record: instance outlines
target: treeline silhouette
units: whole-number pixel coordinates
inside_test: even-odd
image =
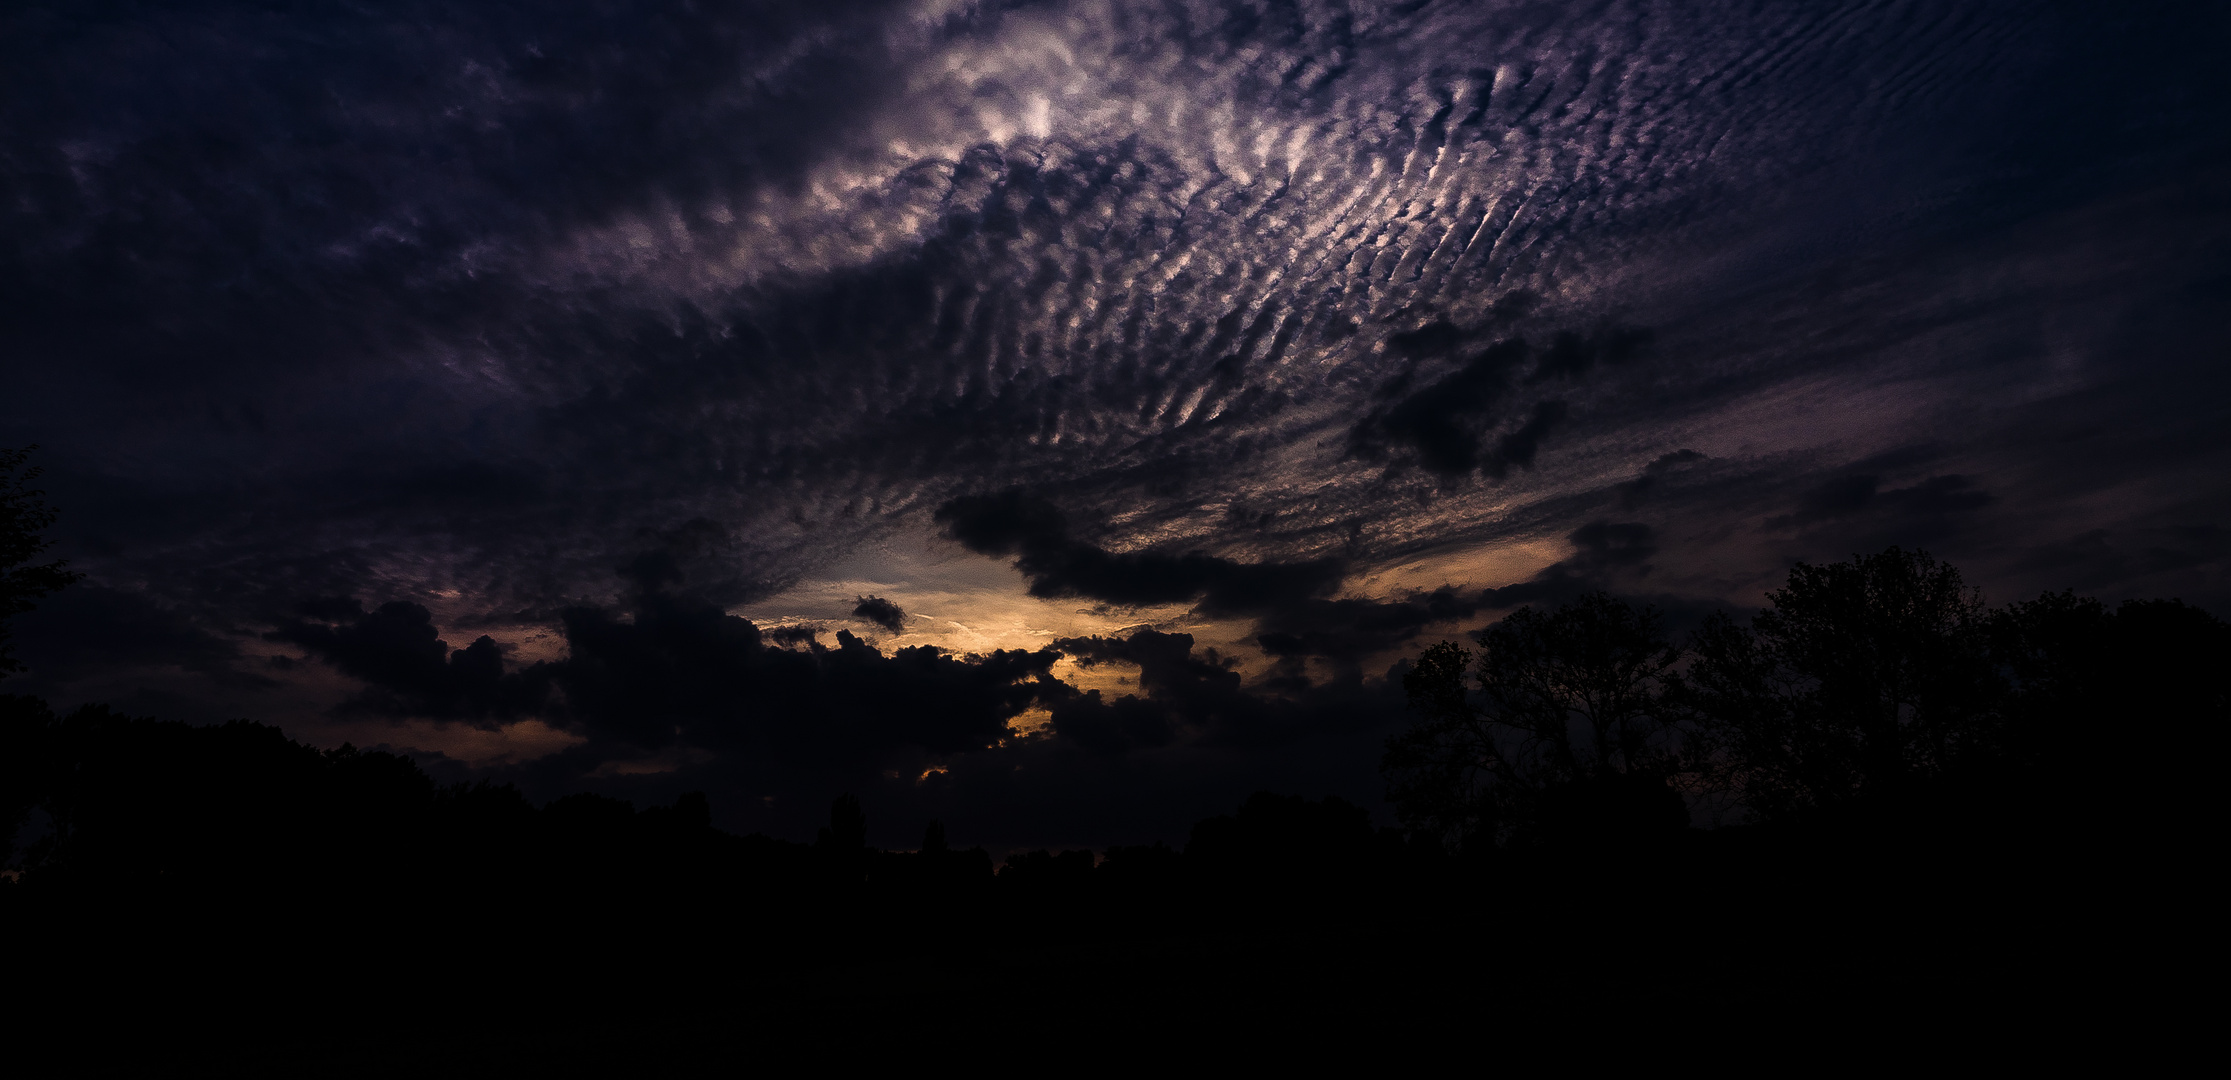
[[[1837,565],[1799,568],[1748,626],[1720,614],[1677,645],[1654,611],[1599,593],[1547,610],[1521,608],[1474,635],[1479,655],[1446,641],[1426,649],[1405,680],[1418,722],[1389,741],[1384,768],[1405,829],[1379,828],[1353,803],[1257,793],[1231,814],[1198,822],[1184,844],[993,855],[981,848],[955,849],[934,821],[913,852],[870,848],[862,803],[844,795],[813,844],[718,831],[703,793],[650,809],[583,792],[538,806],[510,785],[436,783],[407,757],[349,747],[320,751],[248,720],[207,727],[124,716],[97,705],[58,715],[39,699],[0,695],[0,847],[13,903],[50,895],[84,903],[288,901],[376,910],[420,910],[437,895],[449,904],[705,915],[749,905],[808,913],[875,899],[972,908],[1120,894],[1274,891],[1291,903],[1347,903],[1421,881],[1494,875],[1513,866],[1644,858],[1729,846],[1893,843],[1916,852],[1990,830],[2001,849],[2165,834],[2202,811],[2196,752],[2224,722],[2231,626],[2175,600],[2106,605],[2062,592],[1992,611],[1935,559],[1895,549]]]
[[[1447,641],[1427,649],[1404,679],[1418,724],[1389,742],[1385,765],[1391,797],[1410,828],[1470,851],[1492,846],[1630,847],[1688,829],[1696,812],[1785,834],[1871,832],[1924,842],[1929,833],[1989,820],[2020,832],[2024,818],[2063,820],[2053,836],[2183,820],[2199,809],[2194,758],[2140,749],[2200,745],[2226,718],[2231,625],[2179,600],[2129,601],[2116,608],[2065,591],[1991,610],[1951,565],[1898,547],[1828,566],[1799,565],[1747,623],[1721,612],[1678,640],[1654,610],[1595,592],[1548,611],[1525,606],[1473,635],[1479,654]]]
[[[1021,995],[1013,1014],[1051,1023],[1082,1009],[1140,1021],[1173,1008],[1221,1016],[1224,1028],[1306,1035],[1463,1022],[1481,1009],[1549,1032],[1588,1027],[1587,1001],[1649,1001],[1632,1032],[1726,1009],[1797,1026],[1897,1019],[1894,1038],[2019,1016],[2035,1024],[2133,958],[2176,945],[2156,919],[2201,896],[2210,745],[2225,716],[2226,624],[2176,601],[2107,606],[2065,593],[1991,610],[1926,554],[1894,550],[1825,567],[1800,567],[1752,620],[1714,617],[1678,641],[1651,610],[1600,594],[1511,614],[1458,644],[1427,647],[1406,678],[1416,723],[1389,740],[1384,766],[1403,828],[1379,827],[1354,803],[1263,792],[1193,827],[1182,843],[994,854],[955,844],[935,821],[912,851],[873,848],[862,801],[843,795],[813,843],[722,832],[702,793],[650,808],[587,793],[538,804],[505,784],[438,784],[407,757],[346,747],[321,751],[247,720],[203,727],[0,696],[0,823],[28,837],[0,894],[0,915],[18,928],[11,961],[36,985],[194,1019],[173,1032],[239,1030],[177,1001],[213,980],[288,1017],[312,1000],[398,1021],[394,1010],[495,1016],[538,1039],[624,1057],[646,1026],[688,1028],[672,1053],[692,1062],[747,1024],[756,1038],[835,1037],[863,1010],[895,1041],[936,1037],[979,1020],[970,994]],[[328,1060],[337,1037],[307,1026],[272,1044],[260,1021],[217,1056],[263,1046],[275,1061]],[[400,1049],[347,1051],[390,1066],[442,1031],[467,1051],[494,1035],[461,1021],[432,1021]],[[426,973],[462,962],[467,978],[427,981]]]
[[[201,726],[125,716],[99,705],[58,714],[34,697],[0,696],[0,783],[9,835],[36,835],[10,857],[11,875],[0,891],[19,904],[66,898],[69,906],[151,904],[225,907],[251,897],[258,905],[400,913],[454,906],[658,913],[661,918],[804,914],[879,898],[917,906],[1025,905],[1097,889],[1125,892],[1311,882],[1323,887],[1391,872],[1412,855],[1401,831],[1373,828],[1366,810],[1336,797],[1314,800],[1258,792],[1232,814],[1200,821],[1185,844],[1014,853],[997,863],[983,847],[950,847],[942,823],[931,822],[917,850],[885,851],[870,847],[862,802],[848,794],[834,801],[829,824],[811,844],[716,830],[705,794],[687,793],[671,805],[639,809],[626,801],[580,792],[538,806],[513,786],[486,783],[437,784],[407,756],[346,746],[325,751],[287,739],[279,729],[247,721]]]
[[[1896,548],[1828,566],[1799,565],[1750,619],[1721,614],[1678,636],[1653,609],[1600,593],[1514,611],[1471,637],[1425,648],[1404,679],[1415,721],[1388,741],[1383,767],[1401,828],[1379,827],[1354,803],[1263,792],[1193,827],[1181,843],[1004,854],[959,846],[933,821],[914,850],[874,849],[862,801],[842,795],[813,843],[722,832],[703,793],[647,808],[584,792],[538,804],[507,784],[438,784],[406,756],[308,746],[248,720],[202,727],[0,694],[0,912],[21,1016],[98,1000],[236,1066],[351,1060],[377,1072],[420,1054],[481,1052],[642,1060],[644,1031],[668,1031],[677,1062],[734,1039],[858,1040],[864,1014],[886,1042],[924,1046],[986,1020],[989,1001],[1031,1023],[1207,1016],[1221,1032],[1278,1030],[1296,1038],[1474,1023],[1637,1033],[1702,1011],[1796,1024],[1885,1020],[1895,1036],[2002,1012],[2039,1022],[2098,966],[2145,953],[2151,925],[2126,913],[2197,895],[2217,732],[2225,720],[2231,625],[2175,600],[2106,605],[2065,592],[1993,609],[1937,559]],[[28,568],[50,515],[19,476],[5,492],[0,614],[73,580],[59,562]],[[374,1048],[319,1020],[337,1010],[408,1032]]]

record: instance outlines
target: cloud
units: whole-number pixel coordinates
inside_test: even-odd
[[[1202,612],[1213,615],[1238,615],[1265,610],[1295,599],[1334,591],[1346,575],[1346,562],[1335,557],[1292,563],[1242,563],[1206,554],[1112,553],[1071,537],[1066,517],[1051,503],[1012,489],[996,495],[959,497],[942,505],[934,516],[952,538],[980,554],[1015,557],[1015,565],[1028,578],[1030,595],[1042,597],[1084,597],[1126,607],[1197,601]]]
[[[351,9],[213,1],[84,19],[32,7],[0,15],[0,435],[44,444],[66,557],[91,574],[84,610],[55,606],[46,671],[104,688],[166,671],[166,709],[276,719],[333,742],[391,714],[491,725],[528,699],[589,740],[547,766],[569,782],[707,771],[751,801],[859,782],[867,763],[993,737],[1013,693],[1058,705],[1039,677],[813,635],[837,609],[797,611],[748,637],[721,618],[933,528],[1019,566],[1033,595],[1110,605],[1195,604],[1281,662],[1204,728],[1168,702],[1110,727],[1104,755],[1062,736],[957,756],[951,788],[1027,819],[1100,829],[1164,791],[1339,777],[1344,796],[1370,798],[1374,741],[1300,698],[1384,692],[1369,664],[1439,613],[1646,582],[1697,601],[1748,600],[1792,558],[1835,558],[1880,542],[1957,544],[2010,570],[2221,596],[2221,528],[2231,464],[2216,414],[2224,226],[2214,200],[2228,84],[2201,6],[2136,20],[2072,5],[1979,32],[1984,14],[1653,3],[1617,18],[1589,5],[1301,4],[1234,21],[1155,4],[519,4]],[[1565,535],[1571,557],[1506,590],[1334,600],[1348,570]],[[851,664],[924,693],[951,684],[976,705],[911,735],[802,690]],[[316,660],[283,671],[239,650],[261,632],[297,633]],[[539,671],[467,640],[579,639]],[[695,657],[735,668],[659,698],[660,671]],[[412,611],[295,611],[309,595],[416,601]],[[373,678],[337,719],[325,668]],[[1064,510],[999,502],[1013,486]],[[619,702],[665,702],[638,727]],[[1243,766],[1220,753],[1277,746]]]
[[[340,706],[340,712],[494,725],[535,711],[541,704],[540,686],[505,673],[501,650],[493,639],[483,634],[463,649],[452,649],[438,635],[428,608],[407,601],[389,602],[368,613],[355,598],[320,598],[301,603],[298,616],[265,635],[267,640],[295,644],[367,686]]]
[[[1480,467],[1484,427],[1499,417],[1496,411],[1508,389],[1514,371],[1530,354],[1524,341],[1513,340],[1497,344],[1471,359],[1460,369],[1402,399],[1377,418],[1358,428],[1355,437],[1360,447],[1375,449],[1385,444],[1413,449],[1424,468],[1447,477],[1469,473]]]
[[[2189,524],[2146,528],[2121,537],[2109,530],[2091,530],[2065,540],[2053,541],[2030,547],[2018,559],[2016,568],[2033,581],[2054,583],[2047,586],[2085,590],[2120,589],[2127,595],[2133,586],[2177,594],[2189,600],[2204,598],[2220,603],[2226,590],[2222,575],[2209,570],[2231,553],[2231,529],[2213,525]]]
[[[1306,601],[1282,607],[1258,619],[1254,641],[1269,656],[1289,663],[1315,657],[1330,663],[1343,681],[1360,679],[1364,660],[1408,644],[1429,625],[1471,618],[1482,606],[1481,594],[1443,586],[1432,591],[1397,600],[1346,599]],[[1288,678],[1298,674],[1298,668],[1289,668]]]
[[[582,607],[565,612],[563,624],[570,655],[529,671],[547,680],[559,696],[555,724],[589,737],[595,746],[651,751],[677,746],[728,754],[760,754],[807,764],[870,763],[909,749],[934,754],[968,753],[992,746],[1007,734],[1007,724],[1048,690],[1047,673],[1060,654],[1050,650],[1000,650],[982,657],[958,657],[930,645],[906,648],[887,655],[841,629],[833,649],[814,644],[807,651],[772,647],[751,622],[703,605],[652,597],[623,622],[608,611]]]
[[[1937,542],[1958,533],[1968,516],[1997,502],[1996,496],[1976,488],[1972,478],[1955,474],[1933,476],[1905,488],[1883,489],[1878,475],[1856,474],[1832,478],[1803,493],[1794,512],[1768,517],[1764,527],[1772,531],[1804,530],[1831,534],[1858,548],[1878,548],[1895,542],[1910,545]]]
[[[762,628],[761,632],[764,640],[775,645],[786,647],[810,643],[814,641],[823,628],[813,624],[797,624],[777,627]]]
[[[1277,680],[1257,687],[1245,686],[1236,660],[1211,648],[1196,651],[1193,635],[1144,629],[1123,638],[1099,636],[1059,639],[1052,646],[1086,668],[1112,663],[1137,664],[1140,694],[1125,694],[1109,702],[1097,688],[1053,703],[1050,719],[1057,735],[1101,754],[1118,754],[1191,740],[1207,746],[1263,747],[1290,744],[1333,731],[1381,726],[1399,712],[1399,702],[1389,694],[1390,680],[1357,681],[1295,698],[1276,692],[1287,684]]]
[[[1515,392],[1547,382],[1577,380],[1599,364],[1621,364],[1635,357],[1650,338],[1648,331],[1616,327],[1586,336],[1570,331],[1556,333],[1547,348],[1536,348],[1518,336],[1499,341],[1476,354],[1456,369],[1405,395],[1358,425],[1349,438],[1355,451],[1371,459],[1407,454],[1429,472],[1449,479],[1477,472],[1491,480],[1507,479],[1512,469],[1532,467],[1543,441],[1567,420],[1571,406],[1563,400],[1542,400],[1515,411],[1506,404]],[[1389,351],[1416,361],[1442,356],[1471,336],[1442,321],[1388,338]],[[1498,323],[1515,320],[1533,305],[1508,298],[1497,306]],[[1402,394],[1414,376],[1407,372],[1391,381],[1388,390]]]
[[[1536,404],[1525,423],[1499,438],[1494,454],[1483,463],[1482,472],[1494,479],[1503,479],[1512,467],[1531,467],[1543,440],[1566,420],[1569,410],[1564,401],[1544,401]]]
[[[1575,529],[1566,539],[1576,548],[1570,556],[1537,572],[1530,580],[1487,590],[1481,596],[1486,605],[1499,607],[1526,604],[1559,604],[1587,592],[1605,590],[1620,577],[1646,575],[1650,569],[1648,561],[1658,550],[1654,530],[1646,523],[1597,520]]]
[[[1871,205],[1823,188],[1824,214],[1792,195],[1789,178],[1875,169],[1849,186],[1885,192],[2022,171],[1941,152],[1982,131],[2057,147],[2067,117],[2044,100],[2118,116],[2113,100],[2146,101],[2133,115],[2213,116],[2147,78],[2063,88],[2054,42],[2155,53],[2071,13],[1947,56],[1925,29],[1884,22],[1876,35],[1812,35],[1808,16],[1661,7],[1639,23],[1475,5],[1301,9],[1247,27],[1200,24],[1171,10],[1058,4],[921,13],[901,5],[604,8],[563,2],[483,6],[468,22],[429,8],[399,22],[318,8],[273,15],[226,3],[83,26],[9,24],[14,96],[13,124],[7,343],[26,371],[18,402],[96,402],[132,422],[103,425],[24,404],[8,420],[59,433],[79,475],[134,473],[124,461],[171,461],[160,491],[114,513],[118,581],[178,566],[255,575],[305,550],[366,561],[401,587],[463,590],[494,610],[548,613],[608,589],[612,555],[696,519],[727,532],[722,602],[785,584],[912,513],[1013,482],[1159,513],[1235,487],[1288,521],[1365,518],[1379,536],[1494,526],[1500,502],[1450,507],[1344,452],[1368,444],[1434,478],[1502,475],[1510,501],[1548,499],[1570,482],[1543,447],[1591,448],[1598,424],[1646,425],[1622,391],[1670,409],[1825,370],[1801,342],[1812,315],[1753,338],[1740,313],[1773,306],[1756,283],[1803,270],[1790,251],[1847,252]],[[1635,343],[1614,321],[1626,307],[1665,320],[1647,387],[1622,389]],[[1968,96],[1920,124],[1880,88],[1912,83]],[[1250,562],[1319,558],[1310,535],[1263,532]],[[1942,202],[1943,221],[2010,202],[2003,184]],[[1225,551],[1226,537],[1200,527],[1151,549]],[[1477,364],[1513,340],[1528,345],[1524,362]],[[142,53],[143,35],[193,48]],[[71,431],[123,431],[97,447]]]
[[[1832,479],[1804,493],[1796,511],[1768,519],[1766,527],[1779,529],[1847,516],[1863,509],[1873,502],[1878,492],[1879,478],[1871,475],[1855,475]]]
[[[873,596],[861,596],[851,613],[853,617],[866,620],[896,635],[903,634],[905,626],[905,613],[896,602]]]
[[[248,662],[235,638],[210,626],[192,610],[164,605],[143,591],[80,583],[40,600],[35,610],[15,618],[13,626],[29,671],[10,686],[16,693],[56,693],[72,682],[122,670],[175,667],[232,690],[257,691],[279,685],[269,676],[243,667]]]
[[[1615,485],[1622,509],[1632,509],[1646,500],[1658,486],[1662,477],[1684,466],[1708,459],[1706,455],[1692,449],[1682,449],[1659,456],[1647,465],[1641,475],[1630,481]]]
[[[560,615],[568,655],[507,671],[499,649],[487,636],[455,651],[439,640],[426,608],[403,601],[368,611],[349,598],[304,603],[303,617],[269,636],[297,644],[367,685],[342,711],[498,726],[532,717],[589,741],[565,753],[578,769],[663,751],[762,756],[805,764],[870,764],[900,753],[956,754],[984,750],[1007,735],[1007,723],[1045,695],[1065,696],[1048,675],[1058,651],[999,650],[984,656],[956,656],[927,645],[885,654],[841,629],[833,649],[814,642],[810,633],[768,631],[702,602],[649,591],[624,614],[596,607],[573,607]]]
[[[745,574],[747,545],[728,526],[699,516],[669,529],[638,529],[635,541],[642,549],[617,569],[620,577],[642,595],[679,595],[722,606],[745,602],[770,592],[770,585]]]

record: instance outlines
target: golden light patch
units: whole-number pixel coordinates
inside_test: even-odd
[[[892,543],[865,550],[832,567],[829,577],[801,582],[782,593],[732,612],[767,628],[813,624],[823,629],[817,640],[829,646],[837,629],[849,630],[887,653],[910,646],[931,645],[959,654],[981,654],[1000,649],[1036,650],[1067,637],[1125,637],[1140,629],[1193,635],[1196,651],[1216,650],[1250,680],[1268,671],[1273,662],[1251,644],[1256,625],[1252,618],[1205,619],[1183,604],[1120,609],[1076,598],[1048,599],[1029,596],[1027,579],[1004,559],[978,555],[934,538],[918,544]],[[1560,537],[1533,537],[1437,552],[1373,568],[1350,580],[1342,597],[1386,601],[1450,585],[1471,591],[1523,581],[1570,554],[1570,543]],[[1065,656],[1050,673],[1082,691],[1098,690],[1108,699],[1139,693],[1137,665],[1121,662],[1082,663]],[[861,597],[872,595],[895,603],[906,612],[900,635],[850,614]],[[1033,737],[1046,731],[1050,715],[1035,709],[1008,722],[1014,737]],[[1429,628],[1429,632],[1454,633],[1454,626]]]
[[[1073,598],[1047,599],[1029,596],[1025,577],[1002,559],[926,546],[918,550],[895,544],[867,550],[831,568],[830,577],[802,582],[782,593],[731,612],[766,627],[815,624],[827,629],[818,639],[827,646],[838,629],[848,630],[888,652],[911,646],[931,645],[959,654],[980,654],[1002,649],[1036,650],[1064,637],[1119,635],[1142,625],[1183,631],[1192,624],[1185,604],[1139,609],[1114,609]],[[904,632],[896,635],[873,623],[850,615],[861,596],[874,595],[897,604],[905,613]]]
[[[1562,537],[1532,537],[1437,552],[1413,559],[1384,565],[1352,579],[1342,594],[1355,597],[1388,598],[1412,592],[1428,592],[1446,585],[1468,590],[1500,587],[1530,579],[1546,567],[1569,556],[1573,545]]]
[[[1051,731],[1051,711],[1041,707],[1034,707],[1009,720],[1007,726],[1011,736],[1018,738],[1029,738],[1047,734]]]

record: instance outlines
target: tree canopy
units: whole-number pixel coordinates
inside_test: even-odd
[[[0,448],[0,677],[22,669],[12,654],[8,619],[33,609],[37,600],[78,580],[82,575],[67,569],[66,560],[33,562],[53,545],[43,534],[55,521],[58,513],[44,502],[44,491],[32,486],[41,474],[39,467],[27,465],[36,445],[19,449]]]

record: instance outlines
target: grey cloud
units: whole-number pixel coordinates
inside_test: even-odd
[[[1958,531],[1965,517],[1998,501],[1992,494],[1978,489],[1969,477],[1952,474],[1931,477],[1906,487],[1883,489],[1876,475],[1851,475],[1833,478],[1803,493],[1794,512],[1768,518],[1764,526],[1770,530],[1806,529],[1845,536],[1854,547],[1871,548],[1897,542],[1910,544],[1938,542]]]
[[[1483,607],[1481,594],[1444,586],[1429,592],[1394,600],[1345,599],[1308,601],[1287,605],[1261,618],[1256,623],[1255,643],[1268,655],[1290,664],[1313,657],[1331,664],[1339,681],[1360,680],[1364,660],[1408,644],[1428,625],[1470,618]],[[1299,667],[1288,667],[1287,679],[1298,677]]]
[[[1058,639],[1053,646],[1086,668],[1117,661],[1139,666],[1139,694],[1124,694],[1108,702],[1099,689],[1070,695],[1051,704],[1052,724],[1058,736],[1102,755],[1149,750],[1188,740],[1204,746],[1271,747],[1301,743],[1339,731],[1382,726],[1399,714],[1398,680],[1353,681],[1297,697],[1284,694],[1280,679],[1255,687],[1244,685],[1236,660],[1210,648],[1196,651],[1192,635],[1147,629],[1123,636]]]
[[[822,631],[821,627],[808,624],[802,624],[777,627],[763,628],[762,635],[765,640],[776,645],[785,647],[812,643]]]
[[[1229,722],[1233,711],[1261,709],[1263,703],[1243,693],[1235,662],[1210,649],[1196,656],[1193,636],[1140,629],[1127,638],[1090,637],[1058,640],[1053,646],[1087,668],[1116,660],[1139,666],[1138,684],[1144,696],[1125,694],[1108,703],[1096,689],[1053,705],[1051,721],[1057,734],[1096,751],[1111,752],[1168,745],[1189,729],[1204,730],[1221,720]]]
[[[1499,479],[1506,475],[1511,467],[1531,467],[1544,439],[1566,420],[1569,409],[1565,402],[1553,400],[1536,404],[1525,422],[1499,439],[1493,456],[1484,463],[1485,471]]]
[[[1597,520],[1574,530],[1566,539],[1576,547],[1572,555],[1537,572],[1530,580],[1487,590],[1482,595],[1485,604],[1498,607],[1560,603],[1587,592],[1610,589],[1620,577],[1647,574],[1650,558],[1658,552],[1654,530],[1646,523]]]
[[[207,679],[226,689],[256,691],[277,685],[268,675],[254,671],[235,638],[212,626],[191,609],[165,606],[144,591],[82,583],[40,600],[34,610],[13,620],[27,674],[11,686],[11,693],[64,693],[69,683],[119,670],[173,667]]]
[[[1849,515],[1863,509],[1875,499],[1880,479],[1870,474],[1835,478],[1805,493],[1796,512],[1768,519],[1768,528],[1785,528]]]
[[[2021,555],[2017,567],[2032,579],[2059,582],[2061,586],[2087,590],[2129,588],[2134,585],[2168,586],[2168,592],[2189,591],[2188,599],[2218,600],[2227,589],[2221,570],[2211,573],[2231,551],[2231,529],[2215,525],[2192,524],[2137,530],[2126,536],[2102,529],[2031,547]]]
[[[764,633],[754,624],[699,601],[651,590],[640,594],[627,612],[579,606],[560,613],[567,656],[509,669],[498,646],[483,636],[464,649],[449,649],[423,606],[394,601],[369,611],[352,598],[305,601],[300,618],[269,636],[299,645],[365,685],[341,707],[344,712],[474,723],[491,729],[534,717],[585,739],[542,768],[560,782],[577,782],[601,765],[668,750],[714,757],[742,755],[814,765],[869,766],[910,754],[963,754],[987,749],[1007,734],[1006,724],[1042,696],[1067,697],[1067,688],[1047,678],[1057,651],[1000,650],[984,656],[956,656],[926,645],[884,653],[840,629],[833,650],[797,633]]]
[[[1067,518],[1051,503],[1011,489],[998,495],[959,497],[940,507],[935,516],[953,538],[981,554],[1016,557],[1015,565],[1028,577],[1030,594],[1043,597],[1082,596],[1118,605],[1138,606],[1198,600],[1204,613],[1230,615],[1260,611],[1335,589],[1345,576],[1345,564],[1335,558],[1296,563],[1241,563],[1207,554],[1113,553],[1071,537]]]
[[[505,674],[502,653],[492,638],[482,635],[464,648],[452,649],[440,638],[427,608],[408,602],[389,602],[368,613],[355,598],[323,598],[303,602],[299,616],[266,635],[267,639],[296,645],[366,684],[366,689],[342,704],[341,711],[402,718],[421,717],[444,721],[467,719],[491,726],[535,710],[541,703],[540,687]]]
[[[550,714],[558,725],[592,740],[576,756],[619,755],[676,748],[718,755],[766,756],[799,764],[874,764],[909,753],[962,754],[985,750],[1007,734],[1006,723],[1059,685],[1044,681],[1056,652],[1003,650],[981,657],[956,657],[932,646],[916,646],[885,654],[841,629],[834,649],[814,645],[805,651],[771,647],[751,622],[687,602],[651,600],[623,622],[609,612],[590,608],[570,609],[563,618],[570,656],[522,673],[548,682],[562,698]]]
[[[905,623],[905,613],[898,604],[884,598],[872,596],[861,596],[851,612],[852,617],[863,619],[876,625],[895,635],[904,633]]]
[[[1708,459],[1706,455],[1692,449],[1682,449],[1659,456],[1648,464],[1635,479],[1616,485],[1614,489],[1618,494],[1622,509],[1632,509],[1647,499],[1659,485],[1661,477],[1683,466]]]
[[[1387,390],[1404,396],[1353,429],[1350,444],[1367,458],[1385,458],[1397,449],[1414,454],[1418,464],[1441,477],[1460,477],[1476,471],[1492,480],[1505,479],[1513,468],[1532,467],[1543,441],[1568,418],[1569,403],[1554,399],[1537,401],[1524,410],[1505,404],[1514,392],[1546,382],[1577,379],[1599,364],[1618,364],[1633,358],[1650,335],[1635,329],[1612,329],[1585,337],[1569,331],[1556,334],[1547,348],[1532,348],[1524,338],[1512,337],[1489,346],[1452,372],[1412,391],[1413,372],[1403,372],[1390,382]],[[1406,356],[1424,358],[1446,354],[1467,336],[1445,321],[1389,338],[1390,351]],[[1510,319],[1532,305],[1499,303]],[[1524,417],[1498,437],[1493,432],[1516,416]]]

